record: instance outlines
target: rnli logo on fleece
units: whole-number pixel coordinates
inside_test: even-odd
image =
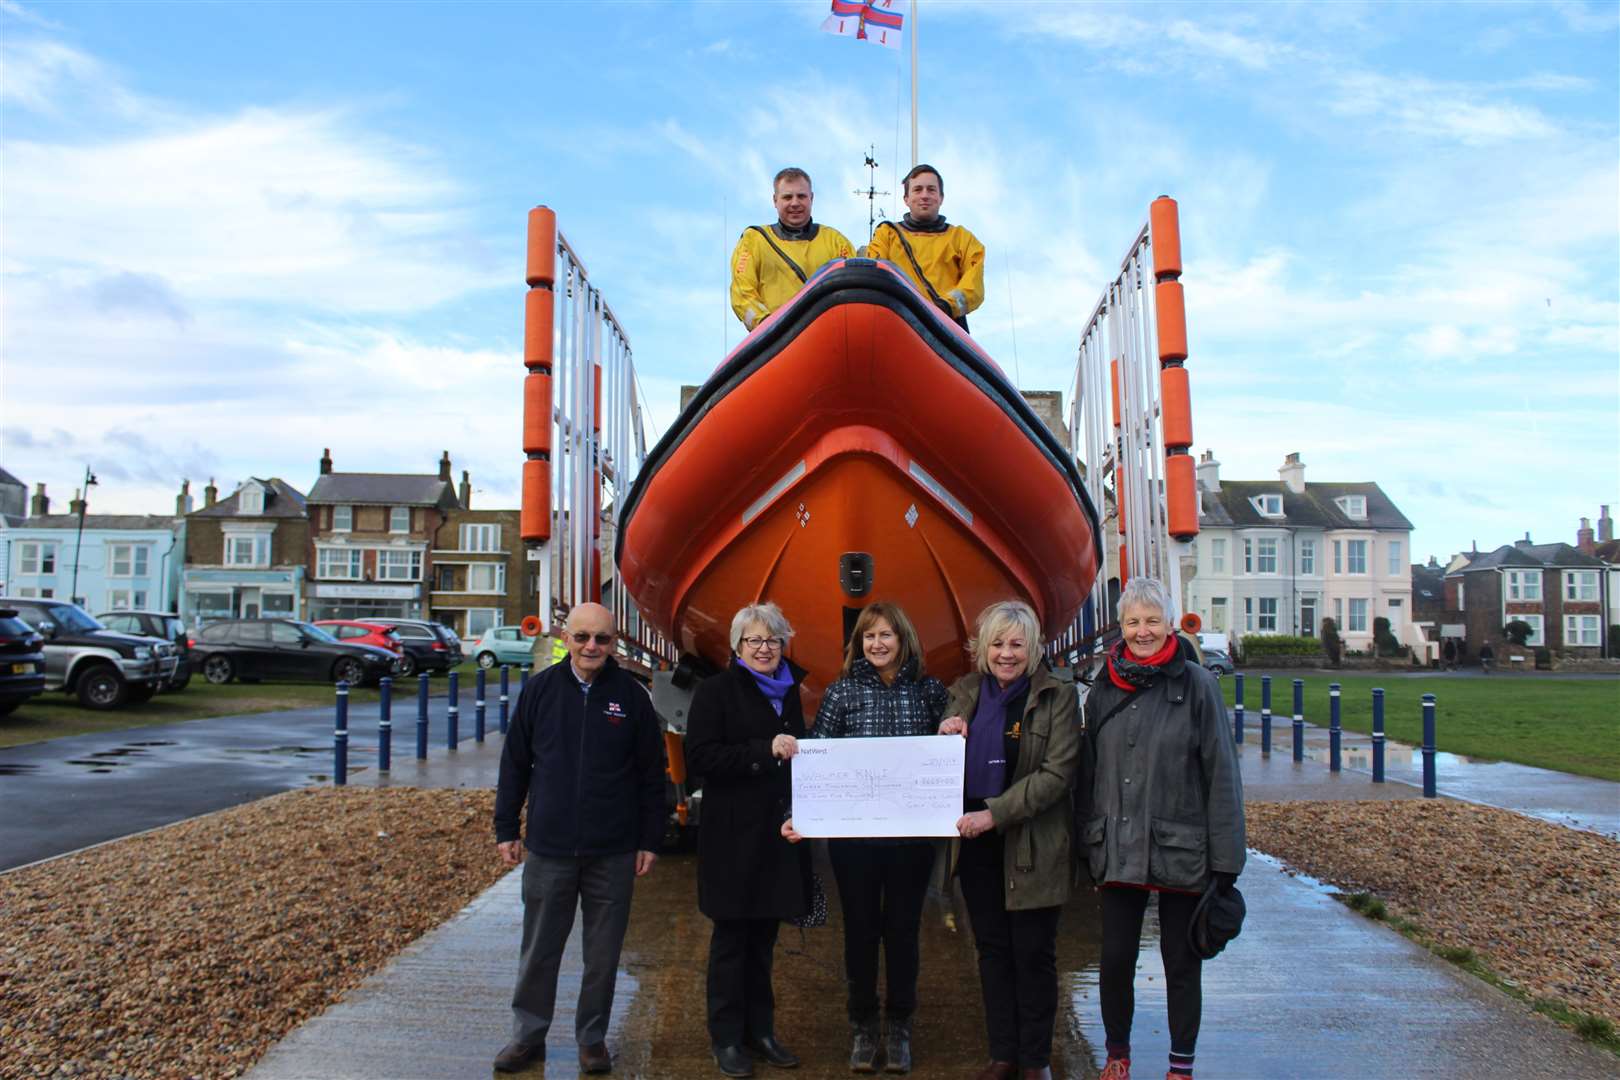
[[[625,717],[624,709],[617,701],[608,701],[605,706],[605,714],[606,718],[610,723],[617,724],[621,723]]]

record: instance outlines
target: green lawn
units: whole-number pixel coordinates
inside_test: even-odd
[[[1371,689],[1385,689],[1385,730],[1391,739],[1418,746],[1422,735],[1421,697],[1426,693],[1437,695],[1436,748],[1474,757],[1515,762],[1609,780],[1620,780],[1620,680],[1553,680],[1530,677],[1415,677],[1393,673],[1311,673],[1303,674],[1305,719],[1325,727],[1329,721],[1329,684],[1336,681],[1342,685],[1341,722],[1346,731],[1371,732]],[[1273,718],[1292,716],[1292,672],[1277,672],[1272,681]],[[1261,672],[1245,672],[1245,706],[1248,724],[1257,726],[1261,703]],[[1233,703],[1235,679],[1221,679],[1228,707]]]
[[[0,717],[0,748],[74,735],[132,728],[225,715],[246,714],[335,705],[335,689],[330,683],[265,682],[254,684],[233,683],[218,687],[195,675],[184,690],[162,694],[145,703],[100,712],[81,707],[73,696],[52,690],[33,698],[8,716]],[[460,696],[470,714],[477,665],[468,660],[456,669],[460,674]],[[351,692],[351,703],[374,703],[379,695],[375,688],[359,688]],[[403,698],[415,701],[415,678],[395,688],[396,710]],[[433,694],[444,694],[447,681],[445,676],[432,676]],[[489,681],[489,695],[498,694],[498,670]]]

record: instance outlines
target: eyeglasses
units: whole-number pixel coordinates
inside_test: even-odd
[[[615,635],[611,633],[605,633],[599,632],[594,634],[582,631],[573,632],[570,636],[574,643],[584,645],[593,639],[597,645],[605,646],[611,644],[615,639]]]
[[[748,648],[753,650],[766,649],[773,651],[780,650],[786,644],[782,637],[768,637],[752,636],[742,638],[741,643]]]

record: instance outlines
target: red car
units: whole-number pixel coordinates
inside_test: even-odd
[[[398,675],[401,665],[399,660],[404,654],[404,648],[398,634],[392,627],[360,621],[338,620],[318,620],[313,624],[324,629],[342,642],[369,645],[387,650],[395,655],[394,673]]]

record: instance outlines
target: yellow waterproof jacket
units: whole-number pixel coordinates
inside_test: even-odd
[[[784,239],[777,233],[774,225],[762,227],[771,232],[770,242],[753,227],[744,230],[732,254],[730,298],[732,309],[750,331],[766,316],[787,302],[802,286],[803,280],[772,246],[771,241],[790,257],[807,278],[828,261],[854,257],[854,248],[846,237],[829,226],[816,224],[814,236],[807,240]]]
[[[978,308],[984,300],[985,246],[967,229],[957,225],[949,225],[944,232],[918,232],[905,228],[901,222],[882,222],[867,247],[869,257],[890,261],[899,267],[926,295],[929,289],[915,273],[918,265],[938,297],[951,305],[953,316],[959,318]],[[901,230],[917,261],[915,267],[900,239]]]

